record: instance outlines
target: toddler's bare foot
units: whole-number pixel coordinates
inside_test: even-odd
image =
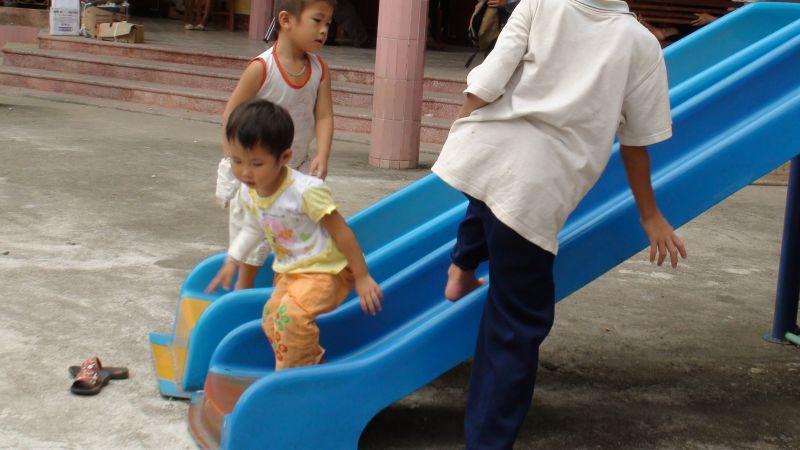
[[[452,263],[448,271],[448,281],[445,290],[445,297],[451,301],[457,301],[484,284],[486,279],[476,279],[473,271],[464,271]]]

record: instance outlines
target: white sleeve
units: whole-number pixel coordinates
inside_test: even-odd
[[[620,144],[628,146],[648,146],[666,140],[672,136],[672,123],[670,107],[668,79],[663,55],[643,78],[626,96],[623,102],[621,123],[617,132]]]
[[[538,0],[521,0],[514,10],[498,38],[494,48],[483,62],[469,73],[467,80],[468,88],[463,92],[472,94],[489,103],[493,102],[505,93],[506,86],[528,48],[534,13]]]
[[[233,175],[231,167],[231,162],[229,157],[222,158],[218,166],[217,177],[217,181],[215,194],[219,204],[224,207],[228,207],[230,201],[235,197],[240,185],[238,181]]]
[[[243,216],[239,232],[233,240],[228,251],[229,257],[237,261],[243,262],[247,260],[248,255],[252,253],[265,239],[265,233],[257,217],[247,205],[244,205],[246,212]]]

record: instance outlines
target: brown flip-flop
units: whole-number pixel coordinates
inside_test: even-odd
[[[99,359],[95,357],[88,359],[82,363],[70,389],[73,394],[80,395],[95,395],[99,393],[105,385],[107,385],[111,378],[110,372],[103,369]]]
[[[103,367],[99,370],[103,371],[108,372],[111,380],[117,380],[128,379],[130,375],[128,368],[124,367]],[[75,378],[80,371],[81,366],[70,366],[68,370],[71,377]]]

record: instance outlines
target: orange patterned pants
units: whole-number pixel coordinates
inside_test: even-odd
[[[324,353],[319,340],[319,329],[316,323],[317,316],[335,310],[347,297],[353,286],[353,277],[351,271],[347,268],[337,274],[314,273],[292,274],[275,274],[274,290],[263,311],[262,326],[275,354],[275,370],[320,364]]]

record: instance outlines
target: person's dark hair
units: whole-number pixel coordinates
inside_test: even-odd
[[[310,5],[319,2],[324,2],[328,4],[334,9],[336,8],[336,0],[277,0],[275,4],[273,18],[268,28],[268,30],[263,40],[268,43],[276,39],[280,32],[280,25],[278,25],[277,20],[278,16],[281,11],[286,11],[296,18],[299,18],[303,11]]]
[[[310,5],[319,2],[328,3],[334,10],[336,6],[336,0],[276,0],[275,11],[276,15],[282,11],[286,11],[296,17],[300,17],[301,13]]]
[[[236,142],[246,150],[251,150],[255,148],[261,148],[277,158],[290,148],[294,137],[294,126],[290,114],[283,108],[266,100],[254,99],[241,104],[231,113],[225,129],[226,139],[230,142]]]

